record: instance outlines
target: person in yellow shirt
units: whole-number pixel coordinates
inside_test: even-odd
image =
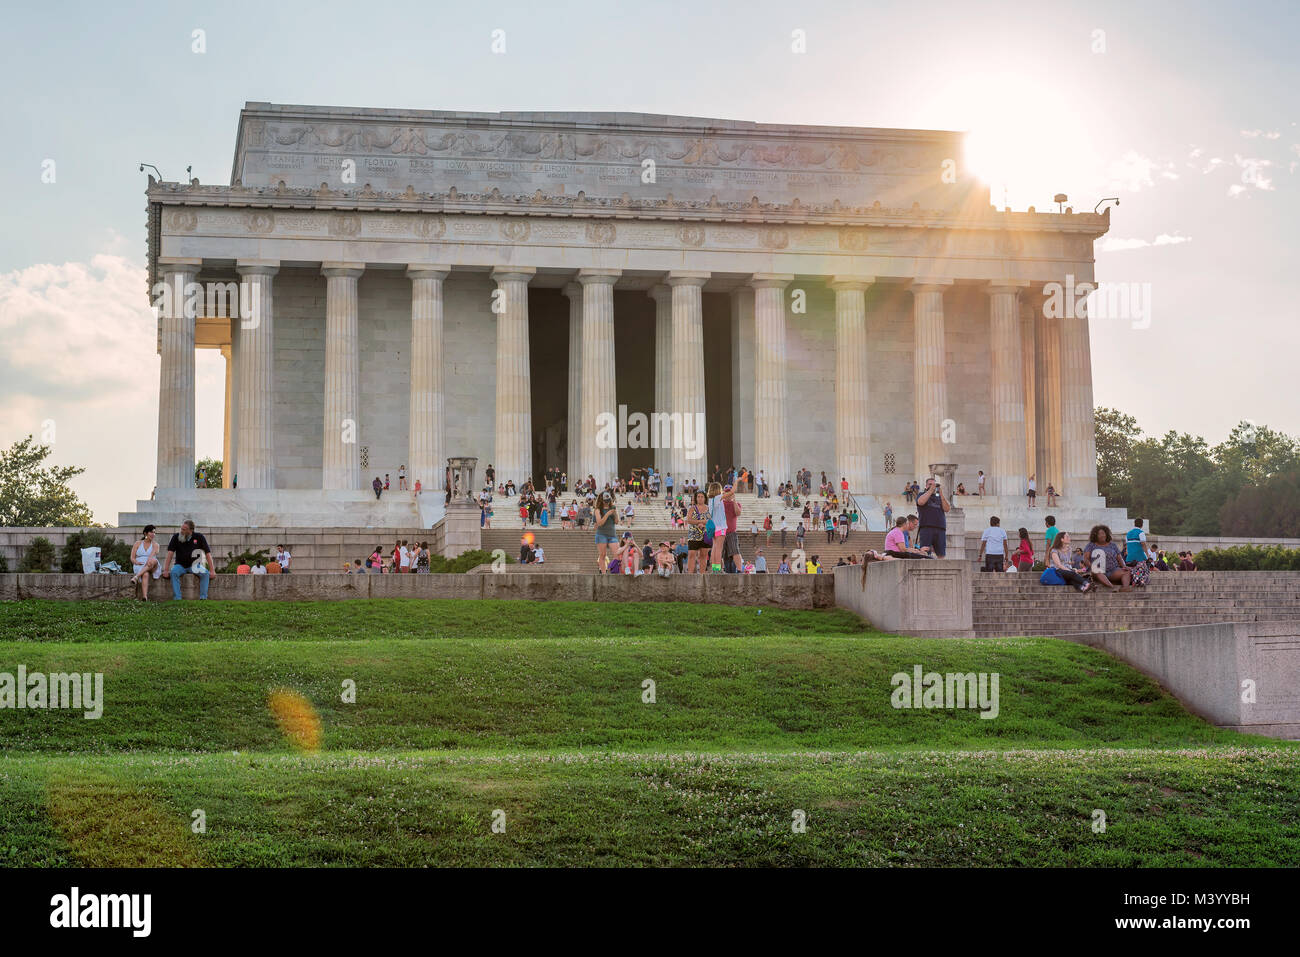
[[[806,563],[806,574],[816,574],[820,573],[821,567],[817,559],[819,557],[814,555],[809,558]]]

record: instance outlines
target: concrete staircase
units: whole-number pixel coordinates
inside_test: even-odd
[[[415,528],[430,529],[444,515],[444,495],[438,492],[423,493],[417,498],[413,492],[392,489],[376,500],[372,491],[261,489],[184,489],[159,491],[154,499],[137,501],[135,511],[119,513],[118,527],[139,528],[146,524],[172,528],[185,518],[192,518],[200,527],[245,528],[340,528],[397,530]]]
[[[586,529],[529,528],[536,542],[543,547],[547,566],[556,561],[575,565],[584,572],[595,570],[596,552],[592,530]],[[883,549],[883,533],[858,531],[851,533],[845,545],[825,543],[825,532],[807,536],[805,550],[808,556],[817,555],[824,569],[828,572],[842,556],[847,560],[851,554],[861,555],[868,548]],[[757,547],[763,547],[770,572],[775,572],[782,554],[792,552],[795,547],[794,534],[788,534],[786,548],[781,547],[779,533],[774,533],[769,546],[762,531],[756,538],[747,530],[739,534],[742,557],[751,562]],[[518,557],[522,532],[518,529],[500,529],[495,527],[482,533],[483,549],[491,551],[500,547],[514,560]],[[667,528],[647,528],[640,525],[638,516],[638,524],[631,528],[637,542],[643,545],[648,537],[657,548],[659,541],[668,540],[674,543],[682,536],[679,531],[669,536]],[[619,535],[628,529],[619,526]]]
[[[1239,622],[1300,620],[1300,573],[1292,572],[1153,572],[1148,587],[1121,594],[1103,590],[1080,594],[1071,588],[1039,585],[1039,573],[1015,574],[975,573],[973,588],[973,625],[977,636],[1061,635],[1120,630],[1130,630],[1214,622]]]

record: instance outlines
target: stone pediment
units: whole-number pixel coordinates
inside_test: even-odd
[[[590,202],[621,201],[638,205],[671,202],[705,206],[826,207],[834,205],[954,211],[988,205],[987,188],[962,173],[962,133],[813,126],[782,126],[700,118],[617,113],[469,113],[346,109],[249,104],[242,112],[231,182],[245,186],[350,191],[367,185],[379,194],[527,194],[572,200],[580,194]]]

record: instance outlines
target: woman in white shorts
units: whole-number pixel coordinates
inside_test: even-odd
[[[161,565],[157,557],[158,545],[155,539],[155,525],[146,525],[143,530],[141,539],[134,544],[131,555],[133,570],[132,583],[140,585],[140,596],[142,600],[148,600],[149,577],[156,579],[161,577]]]

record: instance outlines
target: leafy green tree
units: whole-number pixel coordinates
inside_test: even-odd
[[[1141,435],[1136,419],[1117,410],[1101,407],[1094,411],[1095,434],[1098,466],[1098,486],[1100,494],[1117,507],[1129,507],[1132,493],[1132,466],[1134,455],[1134,445]]]
[[[223,481],[223,460],[214,458],[206,458],[197,462],[195,468],[195,483],[198,487],[200,470],[206,470],[206,488],[221,488]]]
[[[84,472],[84,468],[68,466],[47,466],[43,464],[52,451],[49,446],[36,444],[33,436],[29,436],[0,453],[0,526],[25,527],[87,526],[93,524],[93,515],[88,507],[67,484],[70,479]]]
[[[42,536],[37,536],[30,543],[24,553],[19,568],[19,572],[30,573],[44,573],[50,571],[55,561],[55,549],[52,543],[46,538]]]
[[[1223,503],[1220,514],[1222,534],[1231,537],[1300,537],[1300,469],[1270,476],[1259,483],[1244,486]]]
[[[1232,430],[1227,439],[1213,449],[1214,459],[1237,489],[1247,484],[1259,484],[1271,476],[1300,468],[1300,443],[1296,439],[1266,427],[1243,421]]]

